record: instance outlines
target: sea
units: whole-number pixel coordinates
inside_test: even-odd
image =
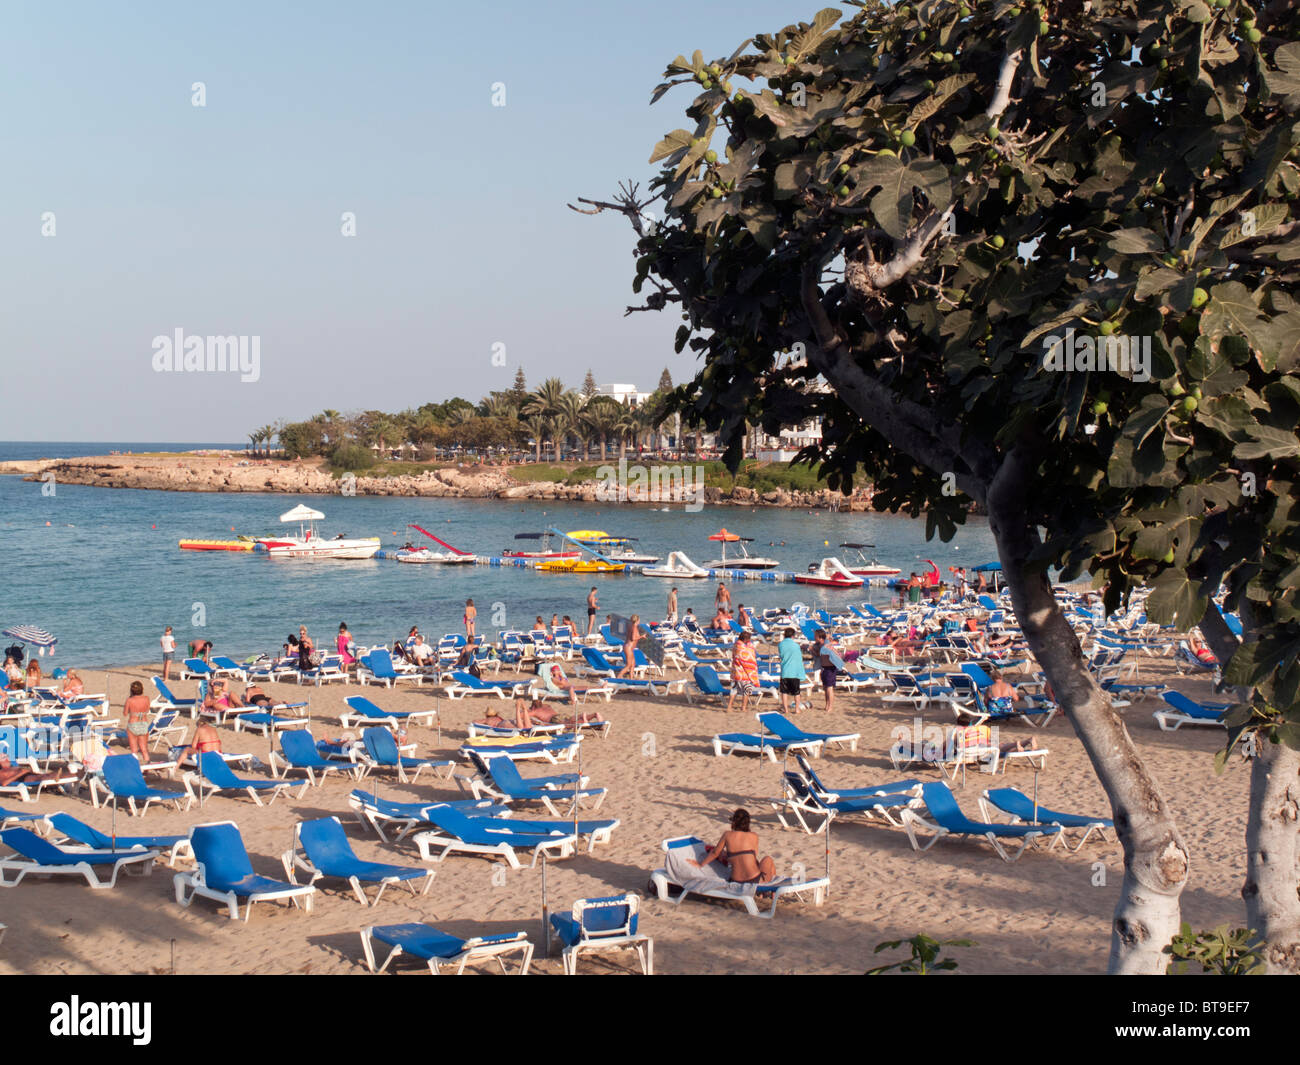
[[[0,628],[36,624],[59,638],[53,657],[42,660],[47,673],[56,666],[94,669],[159,662],[162,628],[171,624],[180,650],[198,638],[211,639],[216,653],[239,657],[278,650],[304,624],[319,645],[332,647],[340,622],[346,622],[358,644],[392,643],[416,625],[429,637],[459,631],[466,599],[474,599],[482,633],[531,628],[537,616],[568,615],[585,624],[585,595],[597,586],[600,622],[611,613],[661,620],[672,581],[633,574],[604,576],[548,574],[515,567],[406,565],[391,561],[273,560],[263,553],[181,551],[181,538],[221,539],[282,532],[277,516],[301,502],[325,513],[321,535],[378,536],[387,550],[428,541],[410,525],[417,523],[459,549],[490,557],[517,546],[515,533],[591,528],[635,539],[637,549],[663,558],[678,549],[700,564],[718,557],[719,544],[708,539],[723,528],[754,539],[750,552],[778,559],[782,571],[803,572],[826,556],[844,556],[843,541],[875,544],[872,554],[907,573],[925,571],[928,558],[941,567],[979,565],[997,557],[985,519],[972,517],[951,542],[926,541],[924,520],[873,513],[707,505],[698,512],[638,505],[285,494],[162,492],[54,484],[0,475]],[[880,586],[850,591],[768,581],[730,581],[733,603],[761,609],[801,602],[815,609],[868,601],[886,605],[895,594]],[[0,461],[195,449],[242,448],[240,444],[129,442],[0,442]],[[678,580],[680,610],[711,617],[717,583],[711,580]]]

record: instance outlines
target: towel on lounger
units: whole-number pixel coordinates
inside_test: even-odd
[[[726,879],[727,868],[719,862],[710,862],[706,867],[690,864],[702,858],[707,849],[704,844],[698,843],[688,846],[673,847],[666,854],[665,869],[671,882],[681,885],[685,889],[692,892],[705,893],[725,891],[735,895],[754,895],[758,889],[756,884],[735,884]]]

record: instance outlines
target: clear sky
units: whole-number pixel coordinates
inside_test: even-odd
[[[275,418],[300,419],[325,408],[390,410],[508,387],[521,364],[531,386],[552,375],[576,388],[590,366],[598,379],[654,387],[665,364],[677,381],[693,373],[693,356],[673,354],[674,313],[624,315],[634,271],[629,228],[623,218],[577,216],[564,205],[579,195],[607,197],[621,178],[647,179],[653,143],[684,120],[691,91],[681,87],[650,108],[649,96],[669,60],[697,48],[723,59],[745,38],[813,16],[818,0],[657,0],[650,4],[569,0],[462,3],[10,3],[0,46],[0,153],[5,170],[0,213],[0,362],[4,369],[0,439],[237,440]],[[155,372],[153,340],[184,334],[260,336],[260,377]],[[341,236],[343,212],[355,213],[356,237]],[[204,82],[207,106],[192,106],[192,83]],[[505,107],[491,105],[496,82],[505,85]],[[492,365],[496,343],[505,344],[505,367]]]

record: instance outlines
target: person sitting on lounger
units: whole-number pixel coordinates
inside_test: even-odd
[[[1193,630],[1189,635],[1189,645],[1192,652],[1198,660],[1207,665],[1214,666],[1219,664],[1217,658],[1204,642],[1198,631]]]
[[[11,685],[21,685],[24,680],[24,674],[21,665],[10,655],[6,655],[4,666],[4,671],[8,680]]]
[[[1015,704],[1020,697],[1016,688],[1005,680],[1001,672],[995,669],[991,672],[992,682],[987,692],[988,707],[999,714],[1013,712]]]
[[[461,651],[453,665],[453,670],[466,672],[477,678],[481,678],[481,669],[476,659],[475,650],[473,644],[467,644]]]
[[[211,686],[203,703],[203,709],[211,711],[219,711],[234,708],[240,708],[248,705],[237,695],[229,690],[228,682],[223,679],[216,679],[211,682]]]
[[[584,694],[590,689],[585,687],[579,688],[565,676],[563,669],[558,662],[553,662],[540,667],[546,671],[543,678],[547,680],[548,687],[552,687],[565,695],[570,705],[577,705],[579,694]]]
[[[195,730],[194,736],[190,743],[178,752],[175,761],[179,764],[184,764],[187,758],[193,755],[196,761],[198,754],[210,751],[220,753],[222,749],[221,740],[215,728],[208,721],[200,721]]]
[[[13,766],[7,753],[0,753],[0,786],[7,786],[20,783],[38,783],[46,781],[76,780],[80,775],[79,771],[61,769],[53,773],[40,773],[28,767]]]
[[[59,693],[59,699],[67,700],[80,698],[84,693],[84,684],[75,670],[69,670],[65,678],[62,688]]]
[[[29,692],[41,686],[43,680],[42,671],[39,662],[34,658],[29,660],[25,676],[25,686]]]
[[[758,837],[751,830],[750,814],[744,808],[735,810],[731,818],[729,831],[724,832],[717,845],[708,849],[699,861],[692,862],[702,868],[714,860],[728,864],[730,882],[738,884],[766,883],[776,878],[775,863],[770,855],[760,860],[757,855]]]

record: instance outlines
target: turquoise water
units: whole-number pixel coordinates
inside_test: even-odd
[[[473,596],[480,612],[479,632],[530,627],[536,615],[567,614],[585,620],[585,595],[593,583],[599,588],[600,612],[662,618],[670,581],[633,575],[597,577],[537,573],[519,568],[414,566],[379,560],[360,562],[273,560],[261,553],[183,552],[176,545],[179,538],[227,539],[239,533],[260,535],[279,532],[278,515],[301,501],[324,512],[323,535],[380,536],[386,549],[423,538],[406,524],[419,523],[460,549],[493,555],[514,544],[513,534],[553,524],[563,529],[591,528],[640,538],[640,547],[663,557],[678,548],[700,563],[714,557],[717,546],[706,538],[721,527],[757,539],[752,549],[780,560],[782,569],[802,571],[846,540],[876,543],[880,559],[909,572],[931,557],[941,566],[982,563],[996,557],[988,527],[978,518],[950,544],[925,543],[923,521],[880,515],[706,506],[699,514],[627,506],[364,497],[150,492],[58,485],[53,496],[43,496],[40,484],[0,475],[0,543],[3,547],[0,626],[35,623],[60,637],[54,664],[91,668],[158,661],[161,629],[172,624],[180,649],[199,635],[212,639],[217,652],[238,656],[280,648],[287,634],[305,623],[319,644],[330,643],[340,621],[346,621],[359,643],[390,642],[416,624],[433,635],[460,629],[464,600]],[[813,606],[890,598],[885,588],[851,592],[748,580],[732,585],[733,601],[761,608],[801,601]],[[705,617],[712,613],[714,581],[679,581],[679,605]]]

